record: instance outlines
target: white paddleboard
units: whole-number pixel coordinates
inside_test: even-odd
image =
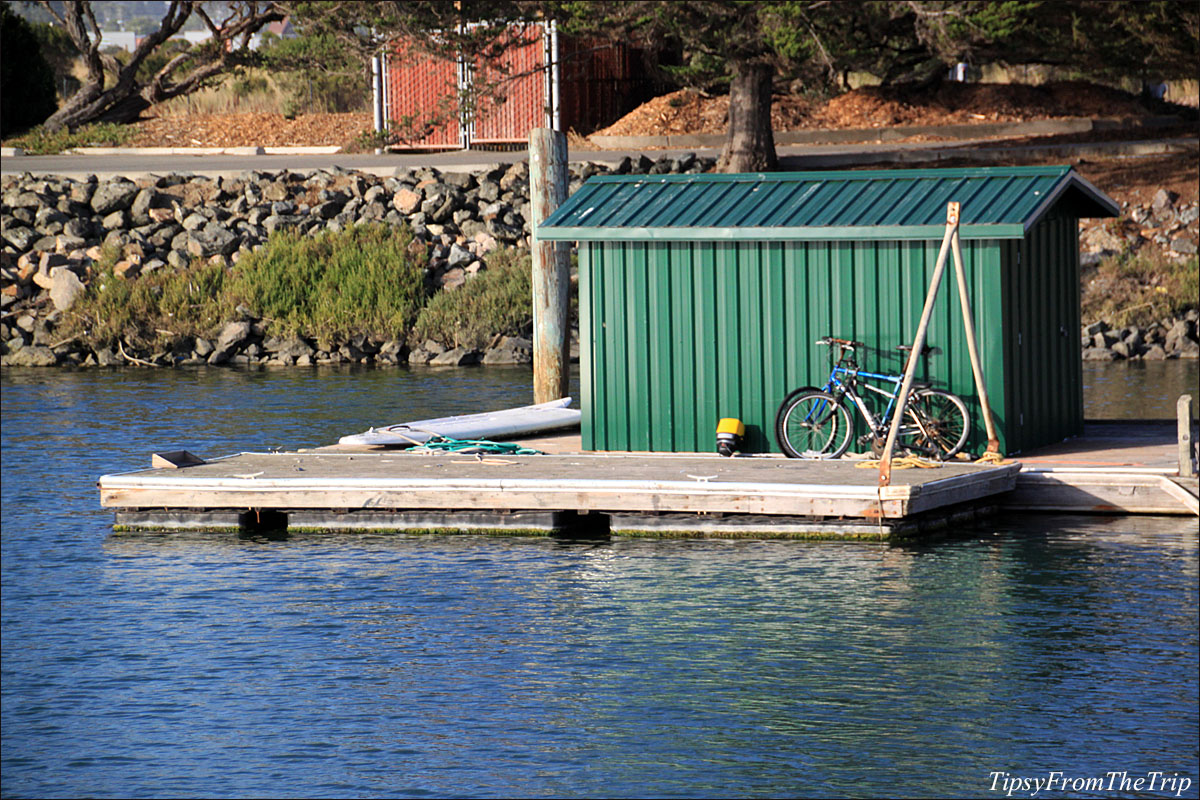
[[[436,435],[457,439],[494,439],[580,425],[581,411],[569,408],[572,398],[567,397],[546,403],[496,411],[415,421],[371,429],[363,433],[340,437],[339,443],[346,445],[420,445]]]

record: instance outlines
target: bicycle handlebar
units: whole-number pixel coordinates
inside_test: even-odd
[[[863,342],[838,338],[830,336],[825,336],[815,342],[818,345],[830,346],[837,345],[845,349],[853,350],[867,347]],[[936,354],[941,352],[940,348],[924,345],[921,351],[923,355]],[[896,349],[906,353],[912,351],[912,345],[897,345]]]
[[[820,345],[830,346],[836,344],[848,349],[862,348],[866,345],[862,342],[842,339],[830,336],[825,336],[815,342]]]

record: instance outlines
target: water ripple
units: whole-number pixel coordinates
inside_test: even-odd
[[[109,534],[110,518],[96,508],[94,476],[122,465],[135,469],[163,439],[188,444],[197,432],[219,453],[247,434],[292,446],[297,430],[325,439],[358,426],[319,417],[307,424],[298,409],[328,408],[327,396],[349,395],[345,406],[361,414],[396,393],[396,376],[217,376],[168,379],[91,373],[72,379],[13,378],[5,372],[3,444],[3,796],[729,796],[976,796],[988,794],[989,773],[1098,775],[1110,770],[1177,772],[1197,780],[1197,536],[1193,523],[1156,519],[1003,518],[938,545],[898,547],[781,542],[631,541],[579,544],[532,539],[390,535],[301,535],[273,543],[220,535]],[[460,370],[424,384],[427,402],[471,389],[452,385]],[[136,427],[158,404],[192,410],[161,417],[154,433]],[[404,391],[419,397],[423,378],[409,374]],[[207,403],[226,414],[202,417]]]

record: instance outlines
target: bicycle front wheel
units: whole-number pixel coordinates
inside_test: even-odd
[[[790,395],[781,405],[777,414],[775,426],[776,439],[785,454],[793,458],[836,458],[846,451],[851,440],[853,429],[852,420],[846,409],[830,394],[818,390]]]
[[[940,390],[926,389],[915,392],[908,403],[908,422],[912,429],[907,446],[928,456],[942,460],[949,459],[961,451],[967,440],[970,430],[969,412],[963,400],[955,395]]]

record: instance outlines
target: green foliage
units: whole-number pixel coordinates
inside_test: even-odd
[[[361,225],[337,233],[326,231],[312,238],[284,232],[274,234],[265,247],[242,258],[236,266],[230,284],[226,286],[229,303],[243,303],[270,322],[274,333],[298,333],[326,337],[360,333],[390,338],[405,333],[413,323],[424,298],[424,263],[408,249],[413,237],[407,228],[394,229],[381,225]]]
[[[56,100],[54,72],[42,54],[42,48],[30,24],[10,10],[8,3],[0,3],[0,50],[3,54],[0,64],[0,136],[27,129],[42,122],[56,110]]]
[[[67,33],[57,26],[44,23],[31,23],[33,31],[38,40],[43,56],[53,69],[55,89],[61,97],[66,97],[78,90],[80,82],[71,72],[80,54]]]
[[[493,334],[528,335],[532,324],[531,258],[528,251],[506,250],[489,254],[488,268],[456,290],[442,292],[434,296],[417,318],[414,333],[418,340],[432,339],[448,345],[479,349],[487,345]]]
[[[245,254],[233,268],[199,261],[182,270],[162,269],[130,280],[114,274],[119,251],[106,248],[95,267],[97,274],[88,284],[88,290],[63,323],[66,334],[86,336],[99,343],[113,345],[119,340],[146,345],[182,336],[209,336],[216,326],[235,316],[237,307],[244,304],[269,321],[273,334],[297,333],[332,340],[361,333],[386,338],[402,338],[411,327],[425,298],[423,257],[408,250],[413,238],[407,230],[376,226],[356,226],[339,233],[325,232],[314,237],[276,232],[258,252]]]
[[[23,148],[27,154],[37,155],[58,154],[75,147],[104,146],[120,146],[125,144],[134,136],[134,130],[128,126],[112,123],[94,123],[71,131],[65,128],[50,132],[39,126],[25,134],[5,141],[10,145]]]
[[[235,96],[239,98],[245,98],[255,94],[266,93],[270,87],[269,82],[265,76],[256,72],[247,72],[238,76],[232,83],[231,88]]]
[[[67,335],[82,335],[99,344],[113,346],[120,340],[136,345],[148,345],[174,337],[202,335],[226,318],[232,309],[222,298],[228,275],[225,266],[207,264],[194,268],[177,271],[160,270],[137,278],[129,279],[116,275],[113,268],[118,256],[114,250],[106,250],[97,264],[97,275],[89,282],[86,294],[72,309],[62,325]]]
[[[136,78],[139,82],[148,82],[175,57],[183,53],[187,53],[192,47],[186,39],[170,39],[151,52],[137,67]],[[190,59],[186,59],[174,68],[186,70],[195,66]],[[125,51],[121,51],[122,56],[117,56],[122,63],[128,62],[129,56]]]
[[[343,46],[331,33],[303,34],[293,39],[269,38],[259,52],[262,64],[271,71],[287,95],[285,104],[289,118],[305,111],[340,112],[361,109],[368,100],[370,87],[364,64],[352,51]]]
[[[1171,315],[1180,315],[1190,308],[1195,308],[1200,297],[1200,261],[1194,256],[1182,262],[1171,261],[1159,253],[1142,252],[1136,253],[1126,252],[1109,257],[1100,263],[1093,274],[1083,276],[1082,317],[1085,322],[1103,320],[1118,327],[1133,325],[1143,326]]]
[[[1025,46],[1042,51],[1043,57],[1034,60],[1073,68],[1082,76],[1108,78],[1194,79],[1200,55],[1200,4],[1167,0],[1149,0],[1142,2],[1104,2],[1100,0],[1076,0],[1067,4],[1047,1],[1038,3]]]

